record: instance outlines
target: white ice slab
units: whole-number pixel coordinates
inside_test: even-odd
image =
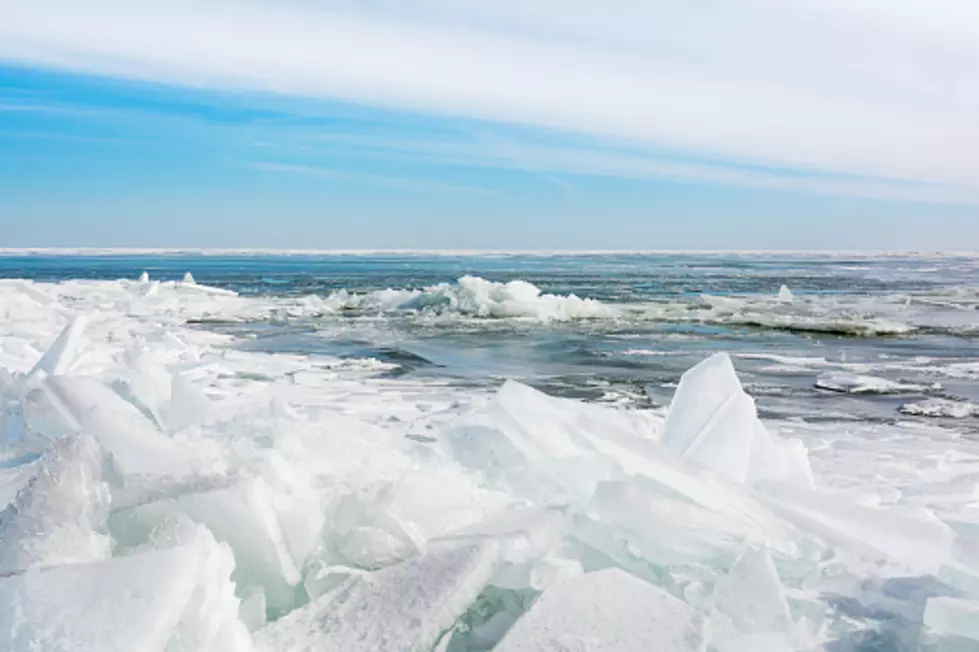
[[[775,484],[765,488],[757,494],[779,514],[799,527],[831,542],[848,546],[862,553],[890,558],[923,573],[935,574],[949,558],[956,532],[925,510],[910,511],[866,506],[842,500],[836,496]]]
[[[294,600],[294,586],[301,580],[296,562],[291,555],[272,503],[271,491],[264,481],[255,478],[230,487],[188,494],[135,507],[126,514],[112,517],[126,519],[129,527],[148,531],[175,514],[184,514],[196,522],[205,525],[219,541],[227,542],[234,552],[236,563],[234,579],[243,586],[258,584],[264,589],[267,602],[272,610],[279,612],[291,608]]]
[[[44,388],[66,426],[94,435],[115,458],[127,473],[179,476],[188,473],[187,463],[172,440],[156,430],[151,422],[136,408],[110,389],[93,378],[60,376],[47,378]]]
[[[38,566],[91,561],[105,558],[109,555],[110,541],[105,531],[105,521],[108,514],[110,496],[109,487],[103,482],[104,454],[96,439],[85,435],[74,435],[55,441],[44,454],[27,482],[0,514],[0,573]]]
[[[715,585],[712,601],[714,607],[729,618],[740,633],[765,633],[788,632],[792,624],[791,616],[783,587],[776,570],[770,554],[767,550],[747,550],[729,571]]]
[[[495,650],[499,652],[565,652],[570,650],[596,652],[699,652],[705,649],[704,627],[706,618],[692,607],[655,586],[617,569],[606,569],[555,585],[545,591],[531,609],[510,630]]]
[[[252,649],[249,634],[237,617],[238,603],[228,578],[233,563],[230,552],[204,537],[190,545],[87,564],[73,564],[29,571],[0,579],[0,649],[11,652],[248,652]]]
[[[352,577],[331,592],[277,621],[255,635],[259,650],[269,652],[321,652],[328,649],[349,652],[400,652],[430,649],[475,600],[492,575],[497,557],[496,546],[489,544],[435,552],[374,573]]]

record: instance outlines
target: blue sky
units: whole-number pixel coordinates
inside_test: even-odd
[[[81,3],[0,1],[0,247],[109,247],[541,249],[979,249],[979,43],[979,11],[965,2],[939,0],[925,12],[909,1],[800,0],[790,6],[765,0],[678,3],[613,0],[602,12],[583,0],[365,2],[335,1],[126,3],[110,0]]]

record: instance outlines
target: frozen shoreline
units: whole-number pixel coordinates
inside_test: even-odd
[[[797,421],[762,424],[722,355],[684,377],[672,413],[615,408],[551,397],[514,382],[495,392],[422,379],[386,377],[390,362],[241,351],[234,336],[188,327],[190,318],[266,315],[276,299],[244,297],[191,283],[145,281],[37,283],[0,282],[0,385],[3,401],[4,466],[0,470],[0,499],[10,503],[0,520],[5,579],[0,579],[0,601],[25,615],[16,628],[2,620],[3,649],[26,650],[32,636],[72,637],[100,650],[218,650],[276,650],[320,649],[342,641],[345,649],[492,649],[531,649],[548,623],[581,622],[578,641],[626,640],[638,645],[669,635],[679,650],[812,649],[828,643],[878,636],[912,644],[964,633],[947,623],[974,604],[979,562],[970,543],[979,533],[979,443],[924,424],[813,424]],[[622,618],[588,623],[589,591],[629,595],[674,615],[640,629]],[[111,610],[130,592],[161,597],[131,604],[131,629],[93,617],[85,603]],[[173,569],[165,587],[151,567]],[[895,582],[914,588],[895,594]]]

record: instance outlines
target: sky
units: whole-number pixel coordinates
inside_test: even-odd
[[[123,0],[0,0],[0,247],[179,247],[329,249],[744,249],[979,250],[979,5],[973,0],[602,0],[181,0],[134,2]]]

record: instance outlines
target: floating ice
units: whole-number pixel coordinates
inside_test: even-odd
[[[217,545],[204,532],[188,545],[98,562],[66,565],[33,570],[0,578],[0,648],[8,652],[63,651],[88,652],[249,652],[252,648],[249,632],[238,619],[238,601],[228,578],[234,563],[229,550]]]
[[[109,556],[110,541],[105,531],[105,520],[108,514],[110,495],[108,486],[102,481],[106,458],[97,441],[89,436],[77,435],[58,440],[45,452],[34,473],[12,501],[0,514],[0,573],[41,566],[99,560]]]
[[[497,549],[493,543],[435,552],[374,573],[353,576],[337,588],[270,625],[255,636],[260,651],[318,652],[332,649],[347,652],[395,652],[430,649],[474,601],[492,575],[496,563]]]
[[[778,300],[783,303],[790,303],[794,300],[794,296],[788,286],[783,284],[780,289],[777,296]]]
[[[820,375],[814,384],[818,388],[842,393],[857,394],[891,394],[914,393],[937,389],[941,386],[926,386],[915,384],[897,382],[878,377],[841,372],[834,372]]]
[[[937,398],[932,398],[924,401],[902,405],[899,409],[901,413],[914,416],[955,418],[960,419],[979,416],[979,405],[968,402]]]
[[[360,310],[386,312],[401,310],[412,310],[439,313],[452,313],[477,317],[508,318],[531,318],[541,320],[565,320],[611,316],[617,313],[614,309],[592,299],[582,299],[574,295],[560,296],[543,293],[533,284],[521,280],[499,283],[472,276],[464,276],[454,284],[441,284],[421,290],[386,290],[359,295],[343,291],[333,294],[326,300],[326,304],[336,310]]]
[[[657,587],[617,569],[608,569],[587,574],[567,582],[554,585],[545,591],[528,613],[518,620],[495,649],[499,652],[563,652],[573,650],[596,652],[699,652],[705,648],[705,617],[693,608]]]

